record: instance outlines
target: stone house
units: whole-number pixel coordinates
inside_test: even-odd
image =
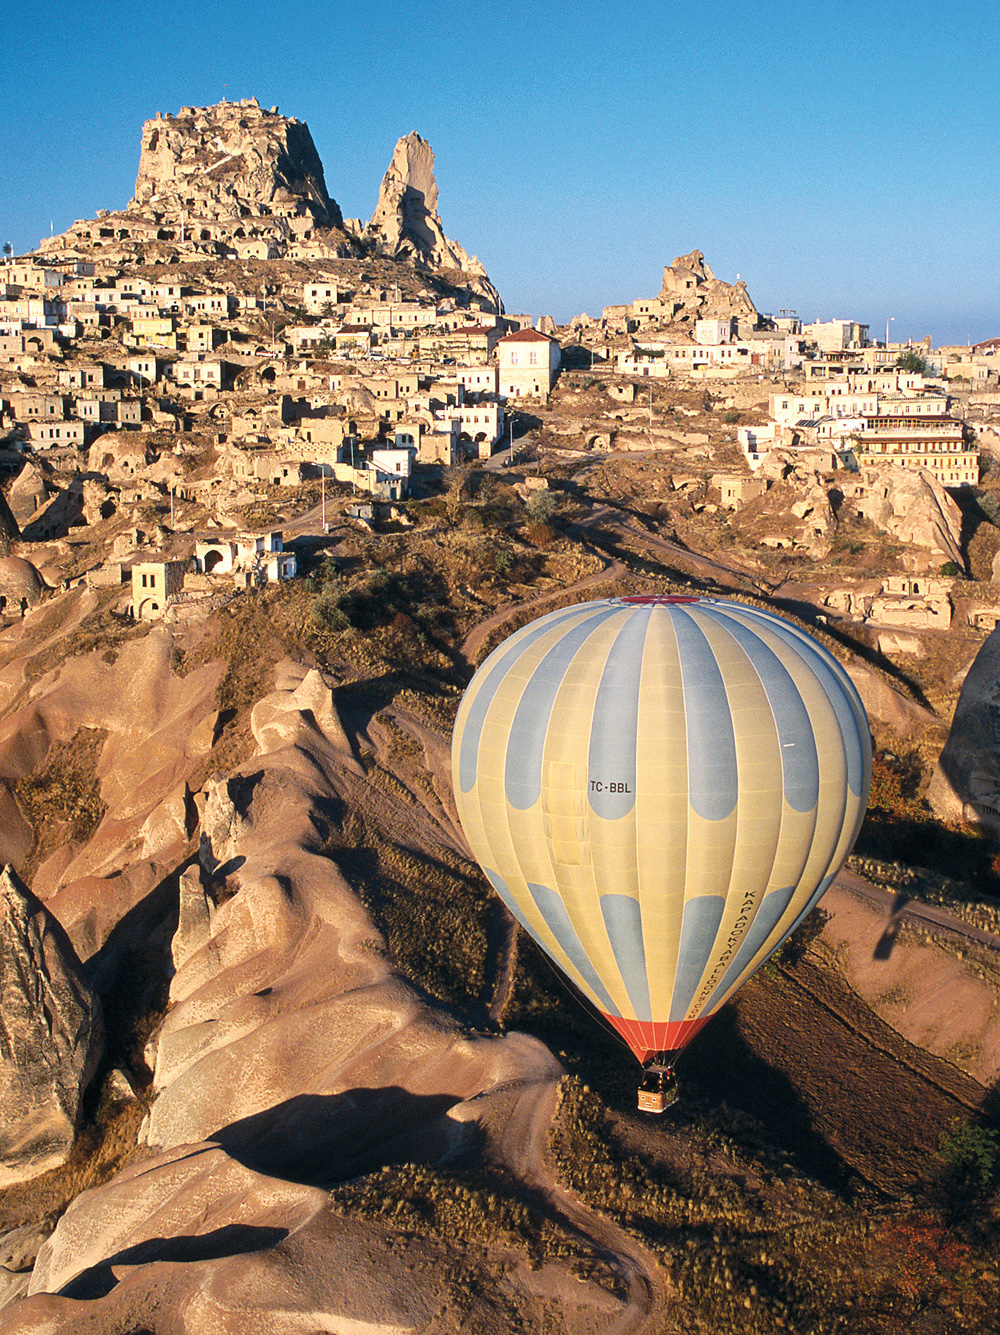
[[[84,422],[78,419],[70,419],[61,421],[42,420],[31,422],[29,426],[29,438],[36,447],[41,448],[53,446],[74,446],[82,448],[85,437]]]
[[[454,368],[454,374],[465,395],[495,395],[499,393],[499,368],[495,363],[485,366],[458,366]]]
[[[695,321],[694,334],[696,343],[703,345],[718,345],[731,342],[735,331],[736,321],[734,317],[729,316],[722,318],[700,318]]]
[[[762,478],[736,474],[726,474],[716,473],[710,479],[710,486],[720,493],[720,504],[727,509],[738,510],[749,500],[763,494],[767,489],[767,481]]]
[[[195,323],[180,327],[178,331],[184,341],[187,354],[211,352],[219,343],[224,341],[223,331],[212,325]]]
[[[496,349],[500,383],[499,392],[502,397],[513,398],[528,396],[546,399],[552,387],[561,361],[561,352],[558,342],[529,328],[505,336],[498,341]]]
[[[249,573],[254,584],[276,579],[290,579],[296,575],[296,558],[294,552],[284,552],[281,531],[259,535],[244,534],[231,538],[205,538],[197,541],[195,548],[195,566],[198,573],[219,575]]]
[[[466,366],[486,366],[500,341],[500,330],[495,327],[462,325],[452,330],[439,328],[418,338],[419,355],[429,358],[456,362]]]
[[[149,345],[173,349],[177,349],[177,336],[175,330],[175,320],[173,316],[162,316],[158,314],[154,316],[136,316],[132,319],[130,332],[127,336],[127,342],[133,346],[142,347]]]
[[[479,452],[481,457],[489,457],[493,447],[502,436],[504,428],[504,414],[502,406],[496,401],[473,404],[463,404],[456,409],[459,416],[461,436],[463,440],[482,447]]]
[[[337,353],[349,356],[367,355],[375,344],[375,337],[370,329],[366,326],[345,324],[331,337]]]
[[[853,320],[833,319],[828,321],[816,321],[802,326],[802,334],[806,341],[813,343],[821,350],[826,351],[840,350],[865,346],[869,341],[869,326]]]
[[[154,355],[147,352],[130,356],[128,360],[128,369],[133,382],[141,387],[149,386],[156,383],[162,373],[161,364]]]
[[[399,499],[408,493],[412,469],[414,450],[412,444],[394,448],[376,448],[371,451],[371,467],[378,474],[380,479],[390,484],[389,489],[393,494],[386,494],[386,499]]]
[[[228,316],[229,310],[229,295],[225,293],[200,293],[186,296],[181,303],[184,314],[191,315],[206,314],[224,318]]]
[[[0,334],[0,363],[11,367],[16,370],[27,370],[44,357],[57,354],[59,350],[54,331],[50,329],[38,329],[5,334]]]
[[[204,354],[195,354],[179,359],[171,368],[173,376],[178,386],[187,389],[196,400],[202,398],[206,389],[220,391],[229,384],[228,365],[219,359],[208,357]]]
[[[10,405],[15,419],[19,421],[38,420],[62,420],[67,410],[68,400],[60,395],[32,393],[15,393],[10,396]]]
[[[311,313],[321,314],[326,306],[335,307],[340,303],[340,295],[336,282],[328,280],[304,284],[303,292],[303,307]]]
[[[267,449],[233,450],[229,457],[234,478],[244,481],[259,481],[267,485],[288,486],[300,485],[306,476],[307,466],[301,460],[289,457],[278,451]]]
[[[95,389],[103,389],[106,385],[106,367],[100,363],[76,363],[70,366],[60,368],[58,372],[58,382],[61,388],[70,389],[78,388],[86,390]]]
[[[117,421],[117,391],[108,395],[77,397],[74,402],[74,410],[77,416],[84,422],[89,424],[106,423],[112,423]]]
[[[169,601],[183,590],[186,562],[181,560],[167,561],[137,561],[131,568],[132,600],[129,612],[136,620],[153,620],[162,615]]]
[[[72,322],[81,327],[92,330],[99,327],[102,322],[102,315],[94,303],[78,301],[71,301],[66,304],[66,316],[67,322]]]
[[[882,624],[913,629],[949,629],[952,617],[952,606],[948,596],[916,596],[912,597],[884,596],[873,598],[866,619]]]

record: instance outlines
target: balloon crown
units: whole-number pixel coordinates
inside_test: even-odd
[[[657,594],[655,595],[633,595],[621,597],[618,601],[624,604],[633,605],[660,605],[691,604],[703,601],[699,596],[674,594]]]

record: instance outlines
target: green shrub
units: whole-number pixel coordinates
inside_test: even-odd
[[[527,502],[526,509],[529,520],[535,524],[544,524],[550,519],[556,508],[556,502],[551,492],[547,490],[540,490],[532,493]]]
[[[953,1119],[948,1130],[943,1133],[939,1143],[938,1155],[953,1181],[958,1185],[985,1192],[994,1179],[1000,1147],[1000,1135],[993,1129]]]

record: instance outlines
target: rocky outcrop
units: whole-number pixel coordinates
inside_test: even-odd
[[[686,255],[676,257],[671,265],[665,266],[660,295],[660,301],[673,303],[675,314],[682,308],[687,311],[696,311],[699,316],[729,315],[757,317],[758,313],[742,279],[732,285],[716,278],[700,250],[695,250]]]
[[[983,644],[964,680],[949,735],[932,777],[927,799],[935,814],[942,820],[969,819],[981,825],[1000,838],[1000,630],[995,630]]]
[[[478,1034],[412,987],[392,965],[378,929],[325,847],[346,811],[377,812],[367,770],[359,761],[361,739],[383,754],[389,739],[376,719],[359,736],[350,705],[319,672],[286,662],[276,669],[275,689],[257,701],[250,719],[258,753],[235,772],[210,779],[202,803],[201,875],[193,868],[183,876],[169,1013],[149,1048],[157,1095],[144,1131],[150,1155],[74,1201],[38,1254],[28,1293],[4,1329],[70,1331],[85,1315],[95,1332],[176,1325],[239,1332],[252,1312],[269,1329],[291,1329],[318,1311],[332,1330],[452,1329],[448,1298],[437,1279],[449,1244],[399,1233],[393,1221],[354,1219],[331,1207],[329,1185],[398,1161],[440,1163],[473,1152],[538,1188],[545,1133],[553,1112],[560,1069],[548,1050],[524,1034]],[[493,1311],[489,1287],[472,1283],[464,1317],[477,1330],[509,1329],[511,1303],[527,1328],[538,1329],[553,1294],[570,1293],[583,1330],[622,1316],[624,1305],[553,1257],[540,1272],[518,1266],[503,1315]],[[446,778],[420,808],[390,790],[375,796],[379,815],[406,848],[456,854],[463,846]],[[407,728],[434,776],[448,774],[448,740],[394,708],[394,726]]]
[[[8,494],[9,505],[12,518],[18,526],[26,524],[36,512],[44,508],[48,502],[54,490],[47,481],[41,467],[27,461],[11,485]]]
[[[842,483],[843,493],[862,516],[898,540],[908,549],[904,558],[910,568],[921,568],[928,563],[952,562],[960,569],[965,568],[960,543],[961,511],[938,480],[927,470],[889,467],[863,470],[859,479]]]
[[[176,116],[162,113],[144,124],[134,197],[124,211],[100,211],[96,220],[77,220],[66,233],[40,241],[40,252],[71,250],[79,255],[100,252],[102,258],[145,263],[149,257],[216,255],[249,259],[280,258],[297,244],[332,255],[355,250],[343,232],[341,210],[328,194],[321,162],[306,124],[281,115],[275,106],[266,111],[252,98],[200,108],[184,107]]]
[[[176,116],[161,113],[144,123],[139,167],[130,211],[152,211],[180,222],[182,212],[193,218],[228,218],[277,212],[308,213],[319,225],[341,226],[340,208],[328,195],[321,162],[307,125],[279,114],[277,108],[261,109],[254,98],[235,103],[224,102],[204,108],[183,107]]]
[[[397,141],[390,164],[383,179],[375,212],[364,230],[364,236],[390,257],[417,260],[434,269],[455,269],[479,279],[486,279],[486,271],[476,257],[470,257],[461,245],[447,238],[437,212],[438,190],[434,174],[434,153],[429,144],[415,131]]]
[[[8,865],[0,876],[0,1146],[0,1186],[30,1179],[64,1162],[72,1146],[78,1121],[82,1095],[94,1074],[101,1054],[103,1030],[100,1005],[84,976],[78,958],[65,932]]]
[[[961,511],[938,481],[926,470],[885,467],[854,474],[842,469],[828,473],[810,465],[825,452],[777,449],[770,451],[758,475],[774,482],[764,495],[749,502],[740,513],[739,527],[754,533],[764,545],[800,548],[816,558],[827,555],[837,534],[841,516],[861,516],[900,543],[906,568],[919,571],[951,561],[959,569],[965,567],[960,545]]]

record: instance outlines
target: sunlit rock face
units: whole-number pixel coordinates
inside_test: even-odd
[[[447,238],[437,212],[438,190],[434,173],[434,154],[430,145],[415,131],[397,141],[389,167],[383,179],[375,212],[364,230],[365,238],[378,245],[382,253],[394,258],[415,259],[431,268],[456,269],[482,280],[492,289],[483,266],[476,257],[470,256],[460,244]]]
[[[139,167],[131,210],[139,212],[154,210],[167,214],[193,213],[221,217],[259,214],[263,207],[288,213],[297,205],[319,224],[340,227],[342,220],[339,207],[328,195],[321,161],[306,124],[259,107],[254,98],[236,103],[225,102],[204,108],[184,108],[175,116],[162,114],[144,123]]]
[[[84,1091],[94,1073],[101,1055],[103,1027],[99,1003],[83,975],[79,960],[63,929],[8,865],[0,876],[0,1109],[0,1187],[27,1180],[65,1162],[72,1146]]]
[[[1000,631],[995,630],[986,640],[976,657],[964,681],[948,739],[942,751],[928,791],[928,800],[936,815],[943,820],[970,819],[985,827],[996,837],[1000,837]]]

